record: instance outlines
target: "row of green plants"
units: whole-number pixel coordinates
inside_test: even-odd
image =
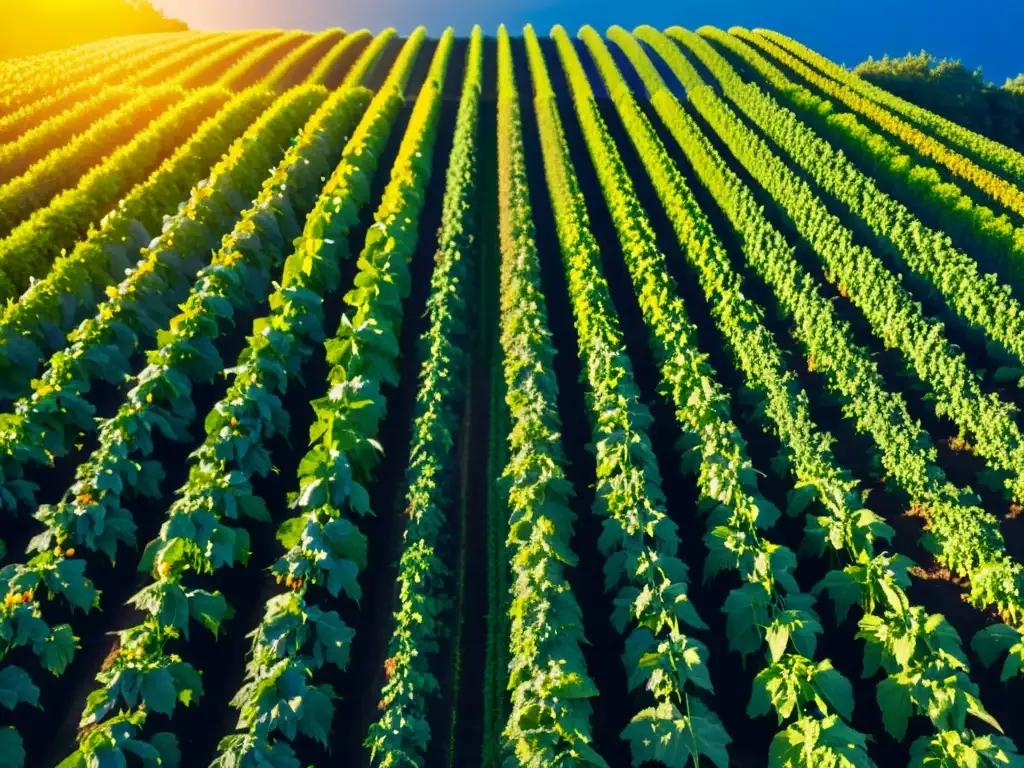
[[[173,79],[186,87],[194,87],[196,78],[202,77],[205,70],[217,67],[216,72],[222,73],[224,68],[230,65],[231,57],[237,57],[249,47],[260,45],[278,33],[268,30],[255,30],[241,33],[223,33],[206,39],[200,43],[184,49],[146,69],[135,73],[127,80],[130,85],[153,87]]]
[[[260,45],[252,46],[241,56],[233,56],[223,60],[231,62],[231,67],[212,83],[208,83],[205,79],[194,80],[194,87],[210,84],[217,84],[232,90],[242,90],[253,85],[258,81],[271,75],[278,64],[286,58],[289,53],[301,45],[312,34],[299,30],[293,30],[274,37]],[[209,69],[203,78],[210,77]]]
[[[681,543],[679,525],[669,517],[658,464],[647,432],[653,420],[639,393],[607,281],[602,274],[601,255],[571,158],[545,62],[533,29],[523,31],[534,84],[535,104],[548,185],[578,339],[597,468],[594,513],[606,519],[599,547],[604,558],[604,588],[613,594],[612,626],[624,637],[623,665],[630,689],[645,688],[649,693],[620,736],[630,743],[634,765],[650,760],[666,765],[698,764],[704,755],[718,766],[727,766],[730,737],[701,694],[714,693],[708,668],[709,649],[692,631],[708,629],[689,598],[688,570],[678,554]],[[718,388],[710,378],[688,377],[701,359],[680,301],[670,299],[672,287],[648,272],[639,279],[642,312],[654,329],[651,348],[662,374],[662,385],[678,394],[686,384]],[[606,152],[593,158],[616,230],[620,233],[625,258],[632,270],[662,258],[653,245],[650,226],[634,196],[623,197],[616,182],[626,180],[620,157]],[[563,29],[555,27],[551,34],[559,49],[588,150],[597,150],[599,113],[582,68]],[[692,429],[692,420],[706,417],[691,390],[673,402],[681,410],[695,406],[679,419]],[[724,456],[717,454],[702,469],[708,469]],[[700,429],[687,432],[687,438],[702,437]]]
[[[191,191],[206,179],[206,186],[214,185],[228,162],[222,158],[230,152],[237,155],[243,145],[233,150],[236,141],[274,101],[274,95],[263,89],[251,89],[233,98],[215,115],[205,121],[190,139],[183,144],[147,178],[137,186],[69,251],[57,257],[45,277],[33,283],[16,301],[9,302],[0,313],[0,369],[3,373],[0,397],[13,400],[26,394],[41,362],[67,344],[66,335],[104,300],[105,290],[135,266],[154,239],[152,234],[173,228],[173,219],[188,208]]]
[[[326,662],[344,670],[355,630],[340,622],[338,631],[345,635],[343,654],[331,659],[318,656],[310,634],[288,634],[282,643],[280,629],[297,628],[304,615],[319,616],[340,594],[357,604],[362,596],[357,574],[366,566],[366,541],[355,521],[372,513],[367,487],[381,452],[376,438],[387,406],[382,386],[399,384],[398,349],[404,302],[412,288],[409,263],[417,246],[419,221],[430,179],[442,103],[441,94],[455,35],[449,28],[441,38],[413,110],[384,194],[360,255],[353,289],[345,297],[346,310],[335,337],[327,343],[328,392],[311,403],[317,418],[310,432],[311,446],[299,465],[298,490],[291,495],[293,514],[280,525],[278,537],[285,552],[270,569],[276,580],[290,590],[267,600],[263,619],[255,631],[251,657],[242,686],[231,704],[239,710],[239,731],[221,741],[217,767],[270,761],[285,768],[300,768],[290,748],[298,733],[328,746],[336,694],[330,685],[317,682],[317,674]],[[385,87],[388,100],[400,107],[405,79],[393,78]],[[347,171],[354,188],[353,165]],[[352,157],[370,158],[370,151]]]
[[[362,85],[378,64],[387,49],[397,37],[395,28],[388,28],[371,37],[367,32],[364,36],[359,33],[348,36],[336,50],[341,52],[344,56],[349,56],[352,49],[360,50],[358,57],[345,74],[341,82],[341,87]],[[322,84],[328,87],[326,83],[321,82],[330,74],[330,68],[336,64],[329,55],[324,61],[330,66],[326,69],[316,69],[305,82]],[[361,40],[369,40],[369,45],[360,47]]]
[[[83,57],[80,61],[70,57],[63,60],[64,66],[59,65],[41,67],[19,80],[6,81],[12,85],[0,98],[2,113],[7,116],[48,97],[66,86],[90,81],[112,69],[129,63],[133,68],[167,55],[175,50],[192,45],[199,39],[195,36],[182,36],[177,39],[170,38],[163,41],[138,39],[132,42],[124,40],[113,42],[95,56]],[[118,70],[128,72],[132,69]]]
[[[976,735],[966,730],[966,713],[993,722],[981,704],[958,637],[941,616],[927,614],[907,598],[909,559],[876,550],[876,544],[888,541],[894,532],[877,515],[861,508],[856,495],[847,502],[856,485],[847,474],[830,467],[829,437],[809,432],[809,413],[788,423],[770,397],[765,413],[776,423],[779,437],[790,452],[786,462],[798,481],[789,496],[789,513],[807,512],[805,554],[821,557],[831,550],[842,567],[829,573],[815,588],[815,594],[827,592],[835,604],[837,620],[841,624],[855,602],[863,608],[857,636],[864,640],[868,676],[881,667],[886,677],[879,684],[877,697],[887,731],[901,741],[911,715],[928,716],[938,733],[913,745],[916,751],[955,740],[975,741]],[[625,94],[616,103],[651,180],[713,304],[719,325],[737,350],[743,343],[755,348],[760,344],[733,326],[761,323],[762,312],[754,308],[743,312],[742,282],[656,133],[629,96],[595,32],[586,35],[587,46],[600,52],[604,77]],[[772,229],[744,185],[726,168],[694,124],[680,108],[635,40],[619,28],[608,35],[620,45],[646,85],[659,113],[682,146],[690,162],[743,239],[744,255],[753,263],[773,262],[798,285],[805,284],[796,266],[782,257],[792,251],[779,233]],[[741,364],[747,371],[780,355],[770,334],[763,333],[760,345],[773,347],[776,352],[752,357],[749,349],[741,353]],[[765,677],[786,690],[798,691],[799,668],[794,667]],[[840,372],[868,369],[868,358],[848,354],[839,367]],[[667,41],[643,27],[637,33],[660,53]],[[783,398],[788,389],[808,403],[796,382],[771,384]],[[811,328],[827,331],[819,337],[829,341],[828,303],[816,310],[827,319]],[[829,514],[817,513],[820,503]]]
[[[48,552],[37,556],[24,566],[6,565],[0,571],[0,710],[15,710],[19,705],[40,707],[40,690],[30,671],[8,659],[9,655],[21,656],[22,665],[32,656],[40,669],[53,675],[62,675],[78,649],[78,639],[69,623],[52,624],[45,618],[43,601],[52,596],[60,595],[73,610],[89,611],[98,607],[99,594],[92,582],[85,576],[85,560],[64,558],[63,552]],[[0,764],[5,768],[23,768],[26,756],[21,736],[13,726],[0,727]]]
[[[324,338],[323,301],[338,289],[341,277],[340,264],[347,256],[347,234],[358,221],[358,209],[369,200],[369,183],[401,104],[397,97],[411,68],[411,56],[396,61],[394,87],[384,89],[367,109],[371,94],[364,88],[346,88],[335,92],[318,116],[335,126],[317,133],[310,143],[318,149],[313,156],[291,157],[295,175],[276,187],[272,206],[285,243],[290,229],[306,220],[269,302],[271,314],[255,321],[246,347],[228,373],[233,380],[222,398],[211,408],[204,421],[206,439],[190,456],[189,478],[169,510],[159,537],[148,545],[138,568],[152,574],[152,581],[129,600],[146,615],[138,625],[120,632],[122,653],[127,640],[145,652],[120,658],[96,677],[100,686],[90,697],[80,723],[87,735],[79,747],[84,756],[102,756],[122,749],[123,717],[128,717],[135,733],[144,725],[146,713],[159,710],[147,699],[145,686],[139,698],[124,682],[134,675],[182,663],[166,644],[180,636],[187,640],[192,619],[215,632],[232,611],[219,591],[203,589],[222,568],[246,563],[250,552],[248,530],[239,524],[245,518],[268,523],[272,518],[265,502],[254,492],[252,481],[271,472],[270,440],[290,434],[290,419],[280,400]],[[229,266],[236,279],[222,282],[236,308],[256,299],[265,291],[277,248],[243,248],[240,259]],[[327,635],[342,628],[329,616],[320,618],[317,634],[331,652],[338,652],[342,635]],[[334,594],[351,587],[347,569],[340,567],[329,578]],[[175,689],[179,701],[187,702],[199,693],[186,682]],[[312,730],[317,719],[314,702],[308,703],[306,728]],[[416,51],[423,37],[414,35],[406,50]],[[209,320],[216,322],[217,308],[208,301]]]
[[[993,274],[982,275],[977,262],[952,244],[947,234],[928,228],[905,206],[879,189],[874,179],[860,171],[844,154],[801,122],[759,121],[759,126],[828,193],[848,207],[852,214],[859,217],[880,237],[897,248],[905,266],[928,281],[931,289],[942,295],[946,303],[968,322],[984,330],[989,339],[1003,347],[1019,370],[1024,361],[1024,325],[1020,318],[1023,313],[1019,302],[1012,297],[1009,285],[999,283]],[[762,102],[767,96],[753,84],[747,85],[709,45],[693,42],[694,51],[721,79],[726,95],[737,94],[738,104]],[[810,94],[787,96],[787,102],[816,103],[818,113],[832,111]],[[773,46],[768,51],[793,68],[799,65],[783,51]],[[735,32],[745,39],[761,40],[742,32]],[[760,56],[748,46],[744,46],[749,55]],[[812,75],[800,69],[805,78]],[[795,89],[790,83],[787,95]],[[768,107],[774,109],[778,105],[773,102]]]
[[[958,425],[962,437],[991,468],[980,480],[1010,493],[1013,498],[1024,498],[1024,440],[1014,419],[1014,408],[995,394],[984,394],[963,353],[946,339],[943,324],[928,317],[882,261],[867,248],[857,244],[852,232],[831,212],[806,181],[793,170],[706,85],[677,49],[671,55],[692,103],[719,134],[736,157],[772,197],[779,210],[786,215],[822,263],[826,278],[863,313],[873,330],[888,348],[899,349],[908,368],[931,389],[936,413]],[[733,101],[760,124],[780,123],[789,127],[798,122],[797,117],[750,84],[734,94]],[[703,53],[714,71],[729,65],[699,36],[674,27],[667,35]]]
[[[378,705],[379,713],[366,738],[373,764],[386,768],[424,764],[431,735],[427,708],[436,706],[440,685],[431,669],[446,633],[445,618],[452,615],[453,572],[439,552],[444,543],[451,544],[450,528],[456,500],[453,491],[457,474],[456,439],[466,390],[469,305],[477,272],[476,245],[478,149],[477,142],[483,62],[483,33],[477,26],[470,36],[458,113],[447,170],[441,224],[427,307],[428,326],[418,341],[421,363],[406,478],[405,514],[408,518],[396,577],[397,597],[385,665],[386,679]]]
[[[515,241],[502,241],[503,236],[514,234],[510,222],[503,224],[499,199],[499,186],[503,177],[499,175],[497,109],[482,109],[481,120],[479,163],[480,193],[477,197],[479,212],[477,299],[480,310],[475,316],[476,344],[471,353],[472,371],[476,372],[477,360],[487,364],[488,387],[486,408],[487,441],[483,480],[485,490],[483,520],[485,541],[482,550],[487,575],[483,678],[480,705],[483,717],[481,764],[499,766],[503,758],[502,734],[510,712],[509,698],[506,691],[510,658],[510,635],[511,559],[508,544],[508,484],[500,480],[509,460],[510,419],[504,377],[501,312],[514,298],[502,293],[502,253],[516,251]],[[479,513],[479,506],[470,504],[467,497],[460,510],[462,522]],[[461,646],[455,645],[455,684],[462,684]],[[450,743],[457,736],[460,723],[457,709],[449,735]],[[473,555],[466,536],[466,545],[460,548],[463,562]],[[470,429],[474,419],[479,418],[471,403],[467,412]],[[461,611],[456,640],[464,627],[465,613]],[[524,227],[521,235],[532,237],[532,231]],[[460,569],[460,579],[466,581],[465,569]]]
[[[45,467],[66,454],[82,434],[99,428],[102,437],[111,427],[94,422],[95,407],[84,397],[98,380],[120,384],[132,370],[131,355],[144,337],[148,346],[161,346],[160,332],[178,311],[177,304],[188,296],[191,284],[189,277],[202,267],[208,254],[219,250],[221,237],[235,228],[242,213],[260,193],[267,167],[273,167],[282,160],[292,139],[327,97],[323,88],[298,89],[269,108],[235,143],[210,177],[210,183],[197,188],[182,211],[169,221],[166,229],[147,251],[143,260],[68,337],[68,346],[52,355],[39,379],[34,379],[31,392],[17,401],[13,411],[0,416],[3,478],[0,487],[9,492],[1,494],[6,510],[35,503],[25,496],[25,471],[32,465]]]
[[[164,279],[156,291],[139,291],[135,272],[162,271],[190,279],[222,236],[228,232],[239,214],[257,194],[265,168],[274,166],[277,159],[249,168],[250,138],[260,134],[257,126],[243,142],[233,143],[273,101],[274,94],[262,87],[245,90],[209,119],[150,176],[136,186],[71,252],[57,258],[46,277],[33,283],[17,302],[8,303],[0,317],[0,369],[7,373],[0,396],[15,398],[24,395],[43,352],[47,356],[69,343],[63,336],[103,301],[103,288],[111,300],[130,293],[137,300],[144,297],[146,307],[172,306],[184,296],[168,289],[173,280]],[[341,86],[358,84],[370,66],[375,65],[394,32],[389,29],[367,48]],[[126,148],[97,171],[97,178],[123,175],[122,164],[141,160]],[[206,240],[191,247],[181,228],[201,229]],[[343,53],[363,41],[353,34],[337,47]],[[293,91],[288,100],[299,98],[294,94],[316,92],[308,87]],[[220,219],[228,218],[225,225],[208,217],[223,208]],[[124,320],[137,335],[139,324]],[[112,306],[109,320],[121,313]],[[127,271],[132,272],[123,281],[118,278]],[[293,135],[301,126],[301,121],[291,130]],[[150,232],[160,232],[159,238],[151,238]],[[26,255],[27,245],[18,251]],[[302,122],[319,104],[314,105]]]
[[[0,294],[0,300],[15,300],[37,280],[44,279],[56,259],[73,249],[80,239],[88,236],[89,229],[138,184],[142,183],[194,135],[204,122],[214,116],[229,101],[231,94],[223,89],[202,89],[188,94],[175,88],[175,99],[154,120],[140,130],[132,129],[132,135],[122,146],[115,143],[105,146],[103,160],[90,167],[91,160],[81,166],[71,185],[52,198],[39,197],[40,206],[30,213],[0,244],[0,268],[11,286]],[[24,179],[51,171],[59,176],[63,167],[77,164],[76,160],[59,152],[52,154]],[[18,181],[11,187],[22,188]],[[96,138],[101,142],[106,141],[101,135]]]
[[[319,62],[330,52],[334,52],[347,35],[341,28],[330,28],[311,36],[281,59],[263,80],[270,89],[280,92],[305,82]]]
[[[210,378],[224,367],[210,341],[202,349],[200,332],[212,333],[236,311],[262,299],[257,293],[270,281],[268,273],[287,247],[283,232],[302,230],[288,216],[294,217],[291,200],[299,206],[319,192],[321,175],[327,174],[370,97],[365,89],[342,89],[310,119],[306,131],[287,154],[233,234],[206,276],[200,278],[201,287],[189,313],[179,319],[194,319],[192,326],[180,321],[169,334],[180,337],[192,330],[192,349],[179,349],[176,355],[146,369],[115,418],[103,425],[99,448],[77,470],[77,481],[60,504],[41,508],[35,515],[46,527],[30,544],[39,553],[27,562],[5,568],[14,586],[39,589],[42,575],[53,570],[74,569],[75,581],[46,584],[38,599],[64,599],[74,607],[81,607],[83,590],[91,586],[85,574],[91,553],[102,553],[114,559],[121,544],[135,545],[135,526],[131,513],[120,504],[131,492],[149,498],[160,498],[159,480],[162,472],[157,464],[134,462],[133,453],[151,454],[155,429],[170,439],[187,440],[190,417],[173,421],[176,387],[191,387],[190,375],[205,371]],[[212,370],[190,358],[189,351],[198,355],[203,350],[217,357]],[[194,419],[194,407],[185,391],[185,407]],[[301,317],[309,309],[303,305],[298,313]],[[308,299],[308,295],[300,293],[295,300]]]
[[[139,130],[161,116],[185,98],[186,94],[180,87],[170,85],[142,91],[64,146],[51,153],[25,173],[0,187],[0,237],[7,238],[15,228],[38,210],[47,206],[57,194],[76,185],[85,173],[113,151],[131,140]],[[10,271],[10,266],[4,264],[5,273]]]
[[[159,667],[180,663],[166,644],[182,633],[187,641],[191,618],[215,631],[231,611],[221,594],[199,588],[220,569],[249,559],[248,529],[230,524],[245,517],[264,522],[271,520],[265,502],[253,492],[252,479],[269,474],[272,467],[267,441],[277,435],[288,436],[289,419],[280,402],[290,378],[300,376],[303,364],[313,355],[312,342],[323,340],[322,302],[340,286],[340,262],[348,255],[347,238],[370,194],[370,183],[404,101],[401,96],[426,33],[421,27],[408,39],[383,88],[369,104],[371,92],[359,87],[338,90],[323,110],[328,120],[344,120],[346,136],[366,109],[318,199],[300,202],[295,213],[311,211],[291,256],[285,261],[278,289],[270,296],[271,315],[255,322],[248,346],[229,373],[235,379],[224,396],[205,417],[206,440],[191,456],[190,477],[170,509],[159,538],[146,547],[139,570],[152,572],[153,581],[130,600],[147,615],[138,626],[120,632],[121,639],[142,640],[145,656],[136,655],[97,676],[102,687],[91,696],[81,720],[86,736],[79,751],[89,758],[118,751],[126,717],[136,732],[144,723],[146,713],[153,710],[144,694],[134,699],[135,688],[124,689],[123,679],[153,664]],[[344,300],[358,311],[344,317],[336,337],[326,345],[333,373],[344,379],[345,370],[336,365],[346,349],[361,356],[367,381],[380,363],[381,349],[371,331],[376,315],[393,311],[393,292],[408,291],[408,278],[388,271],[389,258],[402,250],[375,226],[359,259],[360,275]],[[314,191],[330,169],[324,159],[295,158],[298,177],[281,186],[272,208],[280,212],[282,228],[287,217],[282,210],[295,200],[296,187]],[[292,727],[325,741],[327,730],[321,731],[324,699],[311,695],[308,706],[292,722],[268,723],[264,734],[278,724],[286,734]],[[358,587],[349,563],[338,557],[335,569],[323,561],[327,589],[336,596],[342,588],[356,600]],[[342,425],[331,415],[310,433],[314,442],[329,433],[320,452],[328,469],[341,468],[333,429]],[[321,615],[319,625],[326,644],[338,651],[344,628]],[[220,760],[231,766],[246,758],[236,750],[249,741],[230,737],[222,743]],[[235,699],[243,729],[249,720],[246,702],[260,708],[259,696],[250,701],[245,687]],[[339,491],[351,490],[355,505],[368,512],[368,497],[339,479]],[[334,389],[314,405],[329,409],[348,400]],[[292,501],[300,505],[315,499],[315,489],[305,486]],[[301,540],[301,532],[285,523],[280,536]],[[311,470],[311,455],[300,464],[300,480]],[[320,135],[318,143],[324,148],[341,143]],[[194,697],[195,689],[178,687],[178,696]],[[413,167],[422,171],[424,161],[416,150]],[[354,404],[361,417],[368,417],[363,400]],[[278,573],[297,592],[294,577]],[[417,137],[426,130],[422,120],[416,122]],[[345,382],[332,377],[332,384],[345,390]],[[423,102],[434,101],[425,88]],[[393,339],[383,350],[398,348]],[[328,628],[341,633],[327,638]]]
[[[169,68],[168,62],[162,67],[154,67],[151,73],[140,73],[137,83],[134,77],[131,84],[155,86],[171,80],[186,88],[195,88],[216,84],[225,85],[224,76],[230,71],[235,72],[234,67],[235,63],[252,52],[261,50],[266,46],[271,45],[283,35],[283,31],[263,30],[223,39],[220,45],[210,47],[199,55],[182,56],[184,60],[175,68]]]
[[[6,77],[17,77],[23,82],[44,72],[53,72],[63,80],[73,76],[72,70],[77,72],[78,68],[93,65],[114,55],[124,55],[138,46],[154,43],[159,37],[145,38],[131,36],[104,39],[70,47],[28,56],[6,59],[0,62],[0,73]]]
[[[121,55],[130,55],[130,50],[143,45],[152,44],[152,40],[136,37],[129,38],[122,37],[111,39],[99,40],[92,43],[51,51],[46,53],[0,61],[0,74],[8,78],[17,78],[17,82],[27,82],[34,77],[49,72],[62,83],[80,77],[80,69],[98,65],[100,69],[108,65],[111,57]]]
[[[997,216],[989,207],[977,203],[954,182],[945,180],[935,168],[916,162],[912,156],[860,121],[854,113],[839,110],[830,102],[790,79],[746,41],[769,42],[738,27],[731,28],[728,34],[706,25],[697,30],[698,34],[728,50],[760,75],[788,105],[816,128],[841,144],[844,150],[861,160],[877,179],[884,179],[895,190],[912,195],[913,201],[942,222],[942,229],[957,241],[966,242],[976,257],[993,261],[1015,278],[1019,278],[1024,268],[1024,227],[1015,226],[1013,219],[1005,213]],[[791,68],[802,72],[808,69],[789,56]],[[807,70],[804,78],[810,79],[814,73]],[[783,49],[778,48],[779,54],[788,56]]]
[[[753,235],[762,231],[767,239],[763,246],[745,250],[751,264],[773,289],[781,307],[797,321],[792,330],[808,351],[809,368],[823,371],[855,416],[857,429],[870,435],[877,449],[876,460],[895,486],[908,496],[916,512],[924,516],[930,529],[924,544],[955,574],[971,578],[971,601],[980,607],[994,607],[1010,624],[1019,625],[1024,619],[1021,600],[1022,567],[1007,555],[997,518],[981,509],[981,500],[972,490],[955,487],[935,463],[936,451],[928,435],[910,415],[904,397],[888,390],[867,349],[856,346],[848,324],[841,322],[813,279],[797,262],[782,235],[768,224],[747,187],[735,176],[692,121],[675,102],[663,98],[662,119],[696,164],[697,160],[715,182],[710,185],[725,212]],[[675,70],[682,68],[681,54],[664,36],[642,27],[637,34],[660,52]]]
[[[30,505],[32,488],[24,483],[26,464],[48,465],[65,454],[82,434],[95,429],[94,408],[85,397],[96,381],[119,383],[133,369],[131,357],[142,346],[163,348],[173,336],[173,328],[191,315],[188,305],[163,331],[185,297],[199,302],[192,278],[222,268],[217,259],[207,265],[206,254],[217,251],[220,238],[236,228],[235,241],[273,213],[269,208],[250,212],[256,221],[238,229],[239,215],[259,193],[263,168],[271,167],[284,153],[289,141],[327,96],[322,86],[302,86],[289,92],[236,143],[205,184],[196,188],[186,206],[165,225],[163,234],[143,252],[144,259],[118,286],[107,288],[107,299],[98,305],[96,315],[83,321],[67,338],[68,346],[53,355],[41,377],[32,381],[32,392],[15,404],[14,412],[0,417],[0,467],[3,473],[0,488],[10,492],[0,496],[5,507],[16,507],[20,500]],[[123,462],[120,435],[127,419],[134,430],[148,421],[141,414],[131,412],[128,402],[111,421],[99,425],[101,448],[117,448],[105,461]],[[354,86],[379,59],[390,38],[384,35],[365,49],[343,84]],[[174,357],[177,347],[149,352],[151,365],[160,365],[160,355]],[[76,469],[76,478],[90,477],[97,468],[87,461]],[[201,379],[213,377],[217,369],[199,365],[192,373]],[[221,255],[233,263],[236,242],[228,240]]]
[[[581,611],[565,572],[578,562],[571,545],[575,515],[569,504],[575,491],[565,472],[566,461],[557,406],[558,386],[553,367],[555,349],[551,340],[529,195],[521,116],[509,34],[503,25],[498,31],[497,123],[499,231],[501,255],[500,294],[502,364],[509,415],[508,461],[501,475],[507,501],[507,552],[512,578],[508,603],[508,661],[506,689],[512,704],[503,734],[503,759],[527,767],[606,765],[591,745],[590,699],[598,695],[580,646],[585,642]],[[485,723],[494,721],[495,712],[485,712]]]
[[[765,29],[755,29],[753,33],[786,49],[839,82],[875,102],[902,114],[954,146],[958,147],[984,164],[1003,173],[1016,184],[1024,183],[1024,157],[1019,152],[894,95],[839,66],[786,36]]]
[[[353,54],[372,40],[383,39],[389,41],[396,36],[396,31],[392,28],[381,31],[375,38],[367,29],[359,30],[345,35],[342,41],[321,58],[306,79],[306,83],[323,85],[328,88],[332,85],[331,81],[339,67],[343,67],[345,63]]]
[[[317,84],[329,87],[325,81],[339,58],[343,59],[351,56],[353,50],[358,50],[359,54],[342,79],[339,87],[353,87],[362,85],[367,78],[378,64],[387,49],[397,37],[395,28],[388,28],[373,36],[364,31],[347,36],[333,52],[339,56],[332,55],[325,58],[323,63],[328,63],[328,67],[324,69],[318,67],[305,82],[309,84]],[[368,45],[362,45],[362,41],[369,41]]]
[[[842,84],[816,73],[786,51],[765,38],[755,35],[750,35],[746,38],[808,80],[824,94],[863,116],[920,156],[946,169],[946,171],[971,183],[980,191],[1018,216],[1024,214],[1024,194],[1012,183],[975,163],[886,109]]]
[[[49,119],[54,118],[77,103],[94,97],[106,89],[116,85],[129,87],[156,84],[139,82],[140,74],[164,68],[170,62],[178,60],[176,67],[167,69],[167,74],[156,83],[161,82],[174,73],[181,71],[181,58],[190,59],[195,53],[221,45],[226,32],[199,37],[181,38],[173,53],[168,49],[166,59],[161,56],[162,47],[157,45],[157,62],[151,64],[140,72],[134,69],[134,57],[119,58],[115,57],[97,74],[83,81],[59,85],[56,91],[44,96],[12,112],[4,112],[0,120],[0,142],[6,143],[17,140],[20,136]]]
[[[74,105],[61,113],[40,122],[14,140],[0,146],[0,184],[5,184],[22,174],[51,151],[67,143],[74,137],[82,133],[119,105],[125,103],[138,94],[139,89],[127,87],[112,87]]]
[[[797,559],[793,552],[768,540],[764,533],[781,514],[761,493],[743,439],[729,414],[729,400],[696,342],[696,330],[690,322],[643,211],[568,38],[557,28],[553,33],[569,75],[583,131],[613,219],[661,373],[661,390],[669,396],[682,430],[682,470],[697,477],[699,511],[707,516],[705,580],[722,571],[736,570],[742,584],[732,589],[722,605],[729,647],[747,660],[761,656],[748,710],[751,717],[775,711],[781,728],[770,746],[770,765],[784,765],[793,759],[792,744],[800,742],[819,759],[866,761],[866,738],[847,724],[853,713],[852,686],[826,659],[815,662],[817,636],[822,630],[812,596],[802,592],[793,575]],[[717,721],[695,717],[692,699],[684,692],[674,693],[663,679],[658,679],[659,716],[646,732],[635,728],[634,755],[681,767],[705,751],[717,765],[727,764],[729,738]],[[638,120],[649,129],[604,44],[593,30],[585,27],[582,36],[628,129],[633,130]],[[714,244],[708,228],[686,215],[693,204],[673,189],[677,231],[695,260],[713,262]],[[824,492],[833,491],[824,519],[858,514],[859,504],[847,497],[834,475],[818,478]],[[790,503],[798,512],[812,501],[804,487]],[[671,664],[663,675],[680,675],[681,664]],[[795,404],[775,402],[775,411],[788,411]],[[657,157],[664,173],[674,166]],[[729,294],[728,283],[720,282],[719,289]],[[705,669],[703,687],[711,687]],[[754,338],[754,350],[764,341]],[[637,661],[626,657],[629,669]],[[693,680],[701,686],[697,668]]]

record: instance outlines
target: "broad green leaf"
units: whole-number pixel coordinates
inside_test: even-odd
[[[12,710],[20,703],[26,703],[35,706],[39,705],[39,689],[32,681],[28,673],[23,669],[17,666],[7,666],[0,669],[0,706]]]
[[[841,570],[835,570],[826,574],[813,590],[813,594],[817,595],[823,590],[827,591],[834,604],[837,625],[842,623],[848,615],[851,607],[859,602],[861,595],[860,585],[847,573]]]
[[[823,697],[836,712],[846,721],[851,720],[854,706],[853,690],[851,682],[836,669],[822,669],[814,674],[814,682]]]
[[[77,648],[77,641],[73,634],[70,626],[65,624],[54,628],[52,634],[46,641],[39,658],[44,668],[55,674],[60,675],[71,661]]]
[[[788,625],[777,623],[768,627],[765,631],[765,636],[769,647],[771,658],[773,662],[778,662],[785,653],[789,641],[790,631]]]
[[[693,756],[706,755],[718,768],[727,768],[729,761],[726,747],[731,741],[718,720],[694,699],[689,698],[692,716],[687,717],[673,705],[666,702],[639,712],[622,732],[622,737],[630,742],[633,766],[639,766],[647,761],[653,761],[670,768],[686,768]]]
[[[881,681],[876,688],[876,699],[881,710],[886,731],[899,741],[904,738],[908,725],[909,719],[913,714],[913,705],[911,697],[911,690],[905,685],[890,677]]]
[[[277,532],[277,539],[285,550],[289,550],[293,548],[300,542],[303,531],[308,523],[308,517],[304,516],[290,518],[282,523]]]
[[[976,633],[971,641],[971,648],[981,661],[984,666],[989,667],[1004,654],[1009,652],[1016,645],[1024,643],[1024,636],[1018,631],[1004,624],[994,624]],[[1004,673],[1003,681],[1007,678]]]
[[[160,759],[159,768],[178,768],[181,761],[181,754],[177,739],[173,733],[165,732],[158,732],[152,736],[150,742],[156,748],[160,755]],[[155,768],[155,766],[146,766],[146,768]]]
[[[794,517],[805,511],[808,506],[818,497],[818,490],[814,485],[808,484],[799,484],[788,492],[786,510],[787,515]]]
[[[173,712],[177,699],[177,693],[172,675],[167,668],[160,668],[146,672],[143,676],[141,691],[143,701],[151,711],[169,715]]]
[[[0,728],[0,768],[22,768],[25,763],[26,755],[21,737],[13,727]],[[79,768],[85,764],[70,764],[65,759],[58,768]]]
[[[219,631],[220,626],[223,621],[231,616],[233,612],[223,595],[219,593],[211,593],[201,590],[196,590],[188,594],[188,608],[191,616],[216,635]]]

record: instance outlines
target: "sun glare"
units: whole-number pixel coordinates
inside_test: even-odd
[[[12,58],[75,45],[109,37],[150,32],[173,31],[184,29],[185,25],[147,2],[135,0],[19,0],[5,17],[5,22],[0,31],[0,58]]]

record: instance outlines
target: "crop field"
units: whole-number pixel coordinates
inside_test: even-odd
[[[531,28],[497,37],[328,31],[140,34],[0,64],[0,768],[295,768],[337,765],[458,767],[696,766],[998,768],[1024,764],[1024,571],[1024,155],[878,88],[789,38],[764,29],[553,29],[543,38]]]

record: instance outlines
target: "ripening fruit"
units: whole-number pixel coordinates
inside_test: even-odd
[[[73,557],[75,553],[75,549],[73,548],[68,548],[65,553],[66,558],[67,557]]]
[[[34,597],[34,593],[30,590],[26,590],[22,595],[24,602],[32,602]]]
[[[158,567],[158,573],[160,577],[166,577],[170,572],[171,568],[171,564],[165,561],[160,563]]]

